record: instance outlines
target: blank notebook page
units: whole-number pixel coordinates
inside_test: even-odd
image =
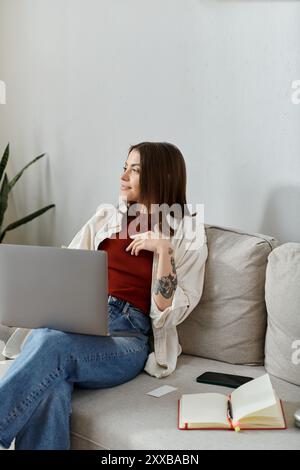
[[[214,393],[203,393],[199,394],[192,394],[186,395],[186,400],[184,394],[182,395],[181,402],[181,421],[185,423],[223,423],[228,427],[227,414],[227,404],[228,400],[225,395]]]

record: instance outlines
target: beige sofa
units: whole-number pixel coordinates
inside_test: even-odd
[[[295,427],[293,415],[300,405],[300,296],[298,289],[300,282],[300,244],[290,243],[279,246],[274,238],[259,234],[249,234],[232,229],[206,225],[209,253],[207,262],[203,295],[198,305],[189,317],[177,329],[183,352],[178,359],[176,371],[165,379],[156,379],[143,372],[133,380],[125,384],[108,389],[74,391],[71,429],[72,449],[158,449],[300,449],[300,429]],[[227,394],[233,389],[197,383],[196,377],[207,370],[257,377],[268,372],[273,386],[283,403],[287,424],[287,430],[265,431],[243,431],[239,433],[224,431],[182,431],[177,429],[177,403],[182,393],[217,392]],[[175,386],[176,390],[160,398],[150,396],[146,393],[163,385]],[[6,341],[12,331],[0,327],[0,339]]]

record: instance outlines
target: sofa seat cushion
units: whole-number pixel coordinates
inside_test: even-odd
[[[214,392],[229,394],[234,389],[197,383],[195,378],[205,371],[222,372],[257,377],[266,373],[263,366],[239,366],[183,354],[178,359],[177,367],[174,373],[166,379],[157,379],[143,372],[133,380],[122,385],[108,389],[90,390],[75,389],[73,396],[72,431],[72,449],[135,449],[186,449],[300,449],[300,429],[295,427],[293,417],[294,411],[300,407],[300,387],[270,376],[273,385],[283,403],[288,426],[288,430],[262,431],[245,431],[238,433],[227,431],[204,431],[200,430],[182,431],[177,429],[177,414],[178,400],[183,393]],[[145,394],[163,385],[170,385],[179,388],[159,399]]]

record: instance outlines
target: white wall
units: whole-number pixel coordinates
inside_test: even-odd
[[[53,245],[67,244],[101,202],[115,202],[119,194],[119,181],[128,146],[143,140],[168,141],[177,144],[185,156],[188,173],[188,199],[191,204],[205,202],[206,222],[274,235],[282,241],[300,241],[300,106],[291,103],[292,81],[300,78],[300,1],[208,0],[0,0],[0,79],[7,83],[7,105],[0,105],[0,154],[9,140],[12,152],[7,172],[11,179],[32,157],[47,151],[48,157],[30,167],[16,185],[10,198],[6,223],[11,222],[50,203],[56,203],[55,208],[34,221],[9,233],[4,242]]]

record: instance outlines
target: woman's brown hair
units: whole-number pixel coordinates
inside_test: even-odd
[[[145,206],[149,212],[152,203],[161,205],[165,204],[169,207],[176,203],[181,206],[181,215],[196,215],[196,213],[190,214],[187,207],[186,196],[186,186],[187,180],[185,160],[180,150],[173,144],[166,142],[142,142],[129,147],[128,154],[134,149],[139,151],[140,157],[140,197],[139,202]],[[162,221],[160,217],[159,224],[160,230],[162,230]],[[172,237],[174,233],[173,227],[169,227]],[[161,216],[164,217],[164,213],[159,212]],[[128,203],[128,210],[131,204],[133,203]]]

